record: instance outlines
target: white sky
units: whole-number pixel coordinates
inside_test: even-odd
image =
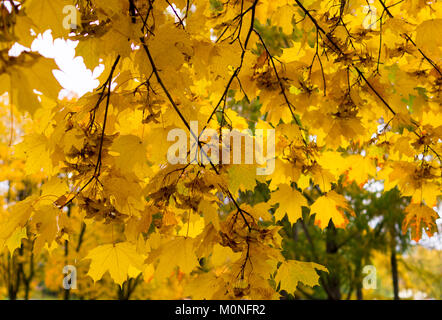
[[[99,65],[92,71],[86,68],[82,57],[75,57],[75,51],[78,41],[74,41],[61,39],[53,39],[49,30],[43,34],[39,34],[32,44],[31,51],[37,51],[44,56],[48,58],[54,58],[57,65],[60,70],[54,70],[53,73],[56,78],[64,89],[60,94],[60,98],[66,97],[81,96],[88,92],[93,91],[99,84],[97,78],[104,70],[104,65]],[[17,55],[27,48],[17,44],[10,51],[10,55]]]
[[[92,71],[86,68],[82,57],[75,57],[75,48],[78,42],[74,41],[59,39],[53,40],[51,33],[48,31],[42,35],[39,35],[37,39],[33,42],[31,49],[34,51],[39,51],[43,56],[54,59],[60,70],[54,71],[54,75],[60,83],[64,89],[62,94],[64,96],[74,92],[77,96],[81,96],[88,92],[90,92],[100,84],[97,78],[104,70],[104,66],[101,65]]]
[[[76,96],[80,97],[98,87],[99,83],[96,79],[104,71],[104,66],[100,65],[93,70],[87,69],[83,61],[83,57],[75,57],[75,51],[78,41],[73,41],[61,39],[57,39],[53,40],[50,29],[44,33],[38,35],[36,40],[32,43],[31,50],[36,51],[48,58],[54,58],[60,70],[55,70],[54,75],[60,83],[64,89],[61,93],[60,98]],[[175,14],[175,12],[183,19],[183,13],[173,4],[174,9],[167,7],[166,12],[175,18],[175,22],[179,21]],[[25,48],[17,44],[9,53],[18,56]],[[191,11],[195,10],[195,6],[192,4]],[[7,7],[10,5],[7,2]]]

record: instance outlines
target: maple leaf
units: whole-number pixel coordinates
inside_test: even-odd
[[[21,228],[17,228],[15,232],[11,235],[7,241],[5,241],[5,245],[8,249],[11,256],[12,256],[15,250],[16,249],[20,247],[22,243],[22,239],[26,239],[27,238],[27,234],[26,229],[25,227]]]
[[[136,136],[132,135],[123,135],[115,139],[110,150],[119,153],[115,161],[116,165],[122,173],[132,173],[134,170],[138,175],[142,176],[147,162],[147,157],[146,146],[141,139]]]
[[[8,88],[13,102],[17,105],[20,110],[27,111],[32,115],[42,106],[41,99],[33,90],[44,93],[46,98],[56,101],[61,87],[60,85],[53,75],[53,70],[57,69],[57,65],[55,64],[54,60],[43,57],[34,53],[22,53],[21,57],[22,57],[21,63],[11,67],[8,71],[10,83],[2,87]]]
[[[385,189],[390,189],[397,186],[404,196],[411,196],[414,203],[424,201],[430,205],[435,205],[437,202],[437,197],[441,194],[440,190],[440,186],[434,178],[440,175],[440,169],[436,166],[430,163],[422,164],[404,161],[396,161],[389,166],[389,168],[385,168],[381,174],[383,176],[388,175],[388,181],[385,182]]]
[[[11,209],[9,216],[10,217],[0,228],[0,239],[8,239],[15,231],[18,227],[23,228],[26,224],[31,216],[34,210],[33,205],[38,197],[33,196],[15,204]]]
[[[256,184],[256,166],[252,165],[234,165],[228,170],[229,178],[229,188],[233,194],[237,194],[240,189],[245,190],[253,190]]]
[[[280,289],[288,292],[289,293],[294,293],[296,289],[299,282],[311,287],[318,285],[319,275],[316,271],[323,271],[328,272],[327,268],[321,265],[311,262],[307,262],[291,260],[286,260],[288,261],[284,261],[278,269],[275,279],[276,283],[280,283]]]
[[[71,28],[65,29],[62,21],[65,19],[64,8],[69,5],[74,7],[74,1],[68,0],[59,0],[55,1],[51,0],[31,0],[26,2],[26,11],[29,18],[31,18],[35,26],[37,26],[39,32],[43,32],[48,29],[52,29],[52,34],[54,38],[56,37],[63,36],[68,34]],[[77,23],[74,20],[73,23]]]
[[[293,189],[289,186],[285,184],[281,184],[276,192],[272,193],[271,199],[268,203],[273,204],[279,203],[279,206],[275,214],[275,220],[281,220],[287,212],[290,223],[295,223],[298,219],[302,218],[302,206],[307,207],[308,205],[307,201],[303,195],[298,191]]]
[[[333,221],[334,225],[339,228],[343,228],[347,225],[348,221],[345,216],[343,210],[347,211],[352,212],[352,211],[345,197],[339,194],[334,191],[330,191],[316,200],[311,207],[311,214],[316,214],[315,219],[315,224],[319,226],[322,230],[328,226],[330,220]]]
[[[438,37],[434,37],[432,36],[442,28],[442,19],[430,19],[432,20],[427,20],[421,23],[416,29],[416,43],[419,47],[427,49],[430,53],[434,54],[438,52],[437,48],[442,46],[442,40]]]
[[[160,247],[150,254],[147,262],[151,263],[158,260],[158,264],[156,268],[155,276],[162,279],[171,275],[175,267],[179,267],[182,272],[189,273],[198,265],[198,260],[195,253],[194,244],[194,238],[177,237],[176,239],[171,240],[160,246]]]
[[[272,220],[272,216],[269,211],[271,206],[271,202],[264,202],[253,205],[253,207],[246,205],[241,205],[241,209],[251,214],[254,218],[258,220],[261,219],[265,221],[270,221]]]
[[[196,300],[211,299],[221,299],[226,296],[224,295],[226,284],[223,278],[214,272],[210,272],[200,275],[196,275],[190,278],[184,290],[184,294],[191,297]]]
[[[42,169],[48,173],[51,173],[52,169],[52,162],[48,150],[48,139],[43,135],[37,134],[33,133],[35,134],[26,135],[21,143],[15,146],[17,156],[25,158],[27,160],[25,166],[25,172],[28,174],[34,174],[40,172]]]
[[[58,232],[58,225],[57,220],[59,217],[60,210],[52,205],[45,205],[38,208],[34,214],[32,221],[37,225],[38,233],[37,238],[35,242],[35,252],[40,253],[43,248],[45,244],[51,245],[55,238]]]
[[[213,251],[211,257],[211,263],[216,267],[226,265],[227,263],[231,263],[238,260],[241,256],[241,253],[237,252],[233,252],[231,248],[227,247],[224,247],[218,244],[213,247]]]
[[[403,223],[402,228],[404,233],[410,226],[412,230],[412,239],[416,241],[420,240],[422,236],[422,230],[426,230],[425,231],[430,238],[437,230],[436,220],[440,217],[434,210],[427,206],[421,203],[421,204],[412,203],[405,208],[406,215]]]
[[[199,205],[198,209],[203,215],[206,222],[206,224],[211,223],[218,230],[220,229],[220,225],[217,205],[213,203],[206,200],[202,200]]]
[[[111,199],[112,205],[114,205],[116,209],[122,213],[129,215],[135,215],[139,216],[144,209],[146,204],[143,198],[143,190],[135,177],[128,175],[124,177],[113,174],[103,179],[104,191]]]
[[[368,157],[363,157],[360,155],[352,155],[346,158],[348,169],[349,167],[348,177],[349,181],[355,181],[359,186],[363,186],[365,184],[369,177],[372,177],[376,175],[376,167],[373,160]]]
[[[64,195],[68,192],[69,192],[69,187],[66,180],[58,178],[59,177],[52,177],[51,179],[43,184],[41,188],[41,196],[39,202],[39,204],[50,203],[48,204],[53,203],[54,196],[58,198]]]
[[[142,270],[144,257],[137,253],[135,245],[128,242],[118,242],[120,243],[102,245],[92,249],[84,259],[90,259],[91,262],[88,274],[95,281],[99,281],[103,276],[107,270],[114,281],[121,286],[128,278],[130,268],[134,268]]]

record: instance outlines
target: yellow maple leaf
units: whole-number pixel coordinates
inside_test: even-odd
[[[140,270],[142,270],[144,257],[136,252],[136,246],[128,242],[118,242],[120,243],[102,245],[95,248],[89,252],[85,259],[90,259],[91,262],[88,274],[95,281],[100,280],[107,270],[114,281],[121,286],[127,279],[130,273],[135,274],[133,268]]]
[[[159,260],[158,264],[155,269],[155,276],[159,279],[163,279],[171,275],[175,268],[179,267],[181,272],[190,273],[198,264],[198,260],[195,253],[194,240],[193,238],[177,237],[177,238],[169,241],[160,246],[160,247],[151,253],[147,262],[150,263]]]
[[[21,246],[22,239],[26,239],[27,237],[26,227],[22,227],[24,228],[17,228],[16,230],[6,242],[5,240],[5,245],[8,249],[11,257],[15,250]]]
[[[50,204],[54,202],[54,199],[57,199],[62,196],[69,192],[69,188],[66,180],[65,179],[61,179],[57,177],[53,177],[48,180],[48,181],[44,183],[41,189],[42,189],[41,198],[40,196],[39,204],[44,204],[42,203]]]
[[[290,63],[296,61],[299,55],[300,51],[301,44],[298,42],[293,44],[295,45],[294,46],[289,48],[285,48],[283,49],[283,53],[279,59],[285,63]]]
[[[38,236],[36,240],[35,239],[34,250],[37,254],[43,249],[46,243],[50,246],[54,240],[57,234],[58,230],[58,225],[57,220],[59,216],[60,210],[52,205],[44,205],[37,209],[32,219],[33,223],[37,224]]]
[[[34,89],[42,93],[48,98],[55,101],[57,100],[59,91],[61,90],[61,86],[54,76],[53,71],[57,69],[57,66],[53,59],[49,59],[33,53],[22,53],[23,60],[22,65],[18,65],[8,69],[8,71],[10,82],[10,88],[9,88],[13,103],[17,105],[18,109],[24,111],[28,111],[32,116],[41,106],[41,104],[36,93],[35,94]]]
[[[421,23],[416,29],[416,43],[419,47],[424,49],[431,54],[435,54],[439,53],[438,47],[442,46],[442,40],[438,37],[433,36],[441,30],[442,26],[442,19],[430,19],[432,20],[427,20]]]
[[[309,173],[311,175],[313,182],[319,186],[323,192],[327,192],[331,190],[332,186],[332,183],[336,181],[336,179],[334,175],[328,170],[318,165],[314,165],[311,169]]]
[[[436,219],[440,218],[439,217],[436,211],[425,205],[421,203],[421,204],[412,203],[406,207],[405,211],[406,215],[402,227],[404,234],[410,226],[412,230],[412,239],[416,241],[420,240],[422,236],[422,230],[424,229],[428,236],[432,236],[437,230]]]
[[[305,262],[292,260],[284,261],[278,269],[275,279],[276,283],[280,283],[280,289],[292,293],[296,291],[297,286],[300,281],[305,285],[312,287],[318,284],[319,276],[316,270],[328,272],[327,268],[321,265],[311,262]]]
[[[256,165],[241,165],[234,165],[228,170],[229,176],[229,188],[233,195],[236,195],[240,189],[245,190],[253,190],[256,184]]]
[[[110,197],[112,205],[120,212],[129,215],[133,215],[140,216],[145,207],[145,202],[143,198],[142,190],[137,180],[132,175],[127,175],[123,177],[119,177],[115,174],[102,180],[104,185],[104,190],[106,194]]]
[[[283,32],[287,34],[291,34],[293,30],[292,20],[294,15],[296,12],[296,8],[292,5],[284,5],[286,6],[282,6],[274,13],[274,17],[271,19],[276,23],[280,26],[281,26]]]
[[[147,157],[146,146],[140,138],[134,135],[122,135],[115,139],[110,150],[119,154],[115,159],[115,164],[120,170],[123,174],[132,172],[139,173],[141,176],[147,163]]]
[[[225,290],[226,284],[221,276],[217,276],[214,272],[209,272],[193,275],[193,277],[189,278],[188,282],[184,288],[184,294],[197,300],[208,299],[220,299],[224,298],[223,294],[227,291]],[[219,294],[221,296],[218,298]]]
[[[268,202],[262,202],[252,206],[246,205],[241,205],[241,209],[242,209],[253,216],[257,220],[261,219],[265,221],[270,221],[272,220],[272,216],[269,211],[271,206],[272,205]]]
[[[216,203],[208,201],[203,199],[199,204],[198,211],[202,213],[204,218],[204,219],[206,225],[210,223],[218,230],[220,229],[218,210]]]
[[[179,224],[180,229],[177,233],[177,235],[194,238],[202,233],[206,224],[205,219],[200,216],[199,214],[195,214],[191,212],[190,211],[190,216],[187,221],[183,222]]]
[[[376,167],[374,163],[373,159],[359,155],[351,155],[344,160],[346,160],[346,164],[349,170],[347,176],[349,181],[355,181],[359,186],[363,186],[370,176],[375,176],[376,172]]]
[[[307,207],[308,205],[307,201],[303,195],[299,191],[292,189],[289,185],[285,184],[280,184],[278,190],[272,194],[269,204],[274,204],[279,203],[279,206],[275,214],[275,220],[281,220],[284,216],[286,212],[288,217],[291,223],[295,223],[298,219],[302,217],[302,211],[301,207],[303,206]]]
[[[5,240],[9,238],[14,232],[18,227],[24,227],[28,221],[32,214],[34,209],[33,204],[37,197],[33,196],[15,204],[11,209],[10,213],[6,222],[1,225],[0,230],[0,238]]]
[[[231,248],[229,247],[224,247],[218,244],[217,244],[213,247],[213,251],[211,257],[211,261],[212,265],[216,267],[225,265],[229,263],[231,263],[237,260],[241,257],[241,253],[239,252],[233,252]]]
[[[352,212],[350,207],[345,197],[339,194],[332,190],[319,198],[315,202],[311,207],[311,214],[316,213],[315,224],[319,226],[322,230],[328,226],[330,220],[332,220],[335,226],[339,228],[344,228],[348,221],[343,212],[345,210]]]
[[[63,22],[65,19],[64,7],[69,6],[74,7],[74,1],[70,0],[32,0],[26,2],[26,12],[28,17],[31,18],[34,23],[38,28],[38,32],[43,32],[48,29],[52,29],[52,34],[54,38],[66,35],[70,32],[70,26],[66,29]],[[76,21],[71,21],[71,23],[76,23]]]
[[[15,146],[16,156],[22,158],[26,159],[25,166],[25,170],[26,174],[33,174],[41,172],[42,170],[47,173],[52,173],[52,164],[48,150],[48,139],[43,135],[34,133],[32,134],[26,135],[21,143]]]

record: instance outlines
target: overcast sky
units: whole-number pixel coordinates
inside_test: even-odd
[[[53,39],[49,30],[43,34],[39,34],[37,38],[32,44],[31,51],[37,51],[44,56],[50,58],[54,58],[57,65],[60,70],[55,70],[53,73],[64,89],[60,92],[60,97],[71,97],[74,95],[79,97],[96,88],[99,84],[97,77],[103,72],[104,66],[100,65],[92,71],[86,68],[82,57],[75,57],[75,48],[78,41],[73,41],[61,39]],[[19,55],[23,50],[27,50],[22,46],[17,44],[13,46],[10,52],[11,55]]]

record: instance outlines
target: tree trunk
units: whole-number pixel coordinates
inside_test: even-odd
[[[391,242],[390,247],[391,253],[390,258],[392,274],[392,282],[393,286],[394,300],[399,300],[399,293],[398,272],[397,264],[396,245],[396,233],[395,226],[393,226],[390,230]]]
[[[361,281],[360,283],[359,281],[356,286],[357,301],[358,300],[363,300],[362,285]]]
[[[363,282],[362,271],[363,260],[362,258],[357,261],[355,273],[356,299],[359,300],[363,300],[363,295],[362,291],[363,285],[362,280]]]
[[[327,278],[328,279],[327,284],[328,289],[327,292],[329,300],[341,300],[340,281],[339,274],[336,272],[331,272]],[[326,249],[327,255],[336,255],[338,251],[338,247],[336,241],[336,229],[331,219],[327,228],[326,239]]]
[[[399,293],[398,274],[397,263],[396,252],[395,248],[392,248],[391,257],[391,258],[392,277],[394,296],[394,300],[399,300]]]
[[[65,240],[64,245],[64,249],[65,265],[68,265],[69,249],[69,241]],[[68,289],[64,288],[63,297],[64,300],[69,300],[70,298],[70,289]],[[67,213],[68,218],[70,218],[71,214],[71,205],[69,205],[67,209],[68,210]]]

